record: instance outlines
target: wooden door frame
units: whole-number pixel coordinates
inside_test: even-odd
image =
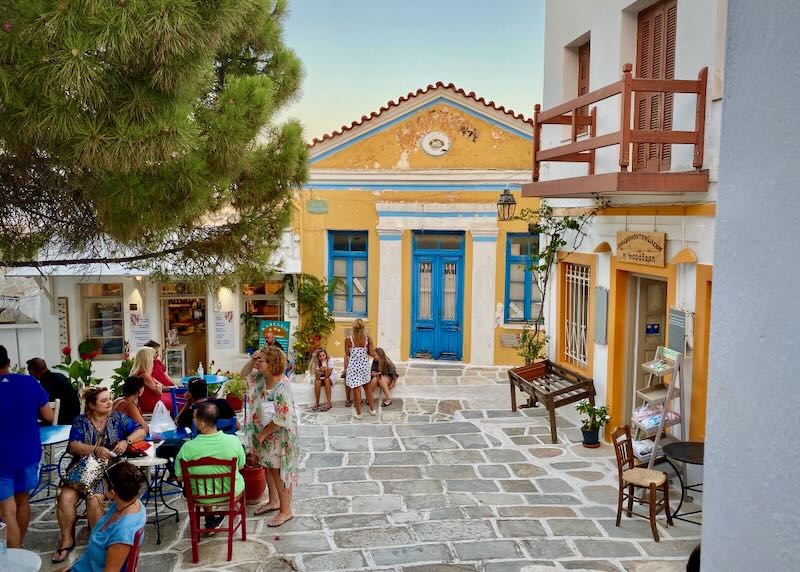
[[[689,439],[693,441],[703,441],[705,436],[705,424],[708,374],[711,308],[713,273],[713,266],[709,265],[697,264],[696,270],[695,322],[694,335],[695,344],[692,367],[692,382],[690,408]]]
[[[623,426],[630,423],[631,411],[624,411],[624,401],[627,360],[626,355],[628,344],[627,338],[628,332],[628,296],[630,275],[635,274],[659,278],[667,281],[667,309],[675,305],[677,290],[677,266],[667,262],[663,268],[645,266],[618,261],[616,256],[610,256],[610,277],[608,321],[608,360],[606,384],[606,402],[611,408],[611,419],[605,428],[605,438],[610,440],[611,433],[616,426]],[[668,328],[665,337],[665,344],[669,343]]]
[[[460,261],[460,265],[456,288],[457,303],[456,314],[459,325],[460,345],[455,361],[462,361],[464,356],[465,326],[465,315],[464,311],[466,303],[465,296],[466,262],[466,232],[445,230],[440,231],[416,230],[411,233],[411,287],[409,353],[409,358],[414,358],[417,350],[416,345],[416,314],[418,307],[418,276],[415,263],[418,254],[429,255],[439,259],[450,256],[456,258]],[[462,238],[460,250],[426,249],[417,249],[415,237],[422,233],[426,234],[449,235],[458,235]],[[432,275],[432,287],[436,279]]]

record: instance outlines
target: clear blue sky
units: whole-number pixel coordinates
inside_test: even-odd
[[[306,140],[321,136],[376,110],[389,101],[438,81],[450,83],[530,117],[534,103],[541,101],[544,4],[543,0],[369,0],[290,0],[285,39],[302,59],[306,74],[300,99],[278,117],[296,117],[304,123]]]

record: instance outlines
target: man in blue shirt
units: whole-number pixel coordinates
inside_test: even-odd
[[[10,373],[10,362],[6,348],[0,344],[0,433],[6,441],[0,449],[0,516],[7,527],[7,545],[11,548],[20,548],[30,520],[29,492],[38,484],[38,473],[41,454],[41,442],[37,418],[52,424],[53,412],[48,402],[48,396],[36,379],[28,375]]]

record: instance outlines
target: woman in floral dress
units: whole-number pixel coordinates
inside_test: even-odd
[[[265,468],[270,500],[255,510],[256,515],[276,510],[278,514],[267,523],[269,527],[277,527],[293,518],[291,504],[293,487],[297,481],[297,472],[300,455],[297,425],[291,386],[284,374],[287,362],[285,354],[279,347],[273,346],[254,353],[252,363],[243,370],[243,374],[248,374],[248,416],[244,428],[250,464],[257,464]]]

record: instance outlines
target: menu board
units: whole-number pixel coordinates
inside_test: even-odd
[[[216,349],[232,349],[235,347],[234,324],[234,313],[231,311],[226,311],[222,312],[215,312],[214,317],[214,341]]]
[[[130,312],[129,318],[131,337],[132,342],[131,346],[134,351],[145,346],[146,343],[151,340],[151,320],[149,315],[138,312]]]

